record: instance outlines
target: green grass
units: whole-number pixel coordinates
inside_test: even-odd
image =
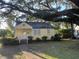
[[[0,38],[0,49],[2,47],[2,43]]]
[[[30,51],[30,50],[33,51],[33,53],[34,54],[36,54],[38,57],[38,55],[44,57],[46,59],[79,59],[79,41],[73,41],[69,40],[65,41],[58,41],[44,42],[39,42],[35,43],[37,42],[29,44],[28,48],[29,47],[27,50],[27,45],[22,46],[21,44],[20,48],[24,49],[25,52],[29,52],[30,52],[30,53],[32,53],[32,52],[31,52]],[[14,57],[18,57],[16,56],[20,57],[17,59],[23,58],[21,59],[25,59],[25,55],[20,55],[16,53],[21,53],[21,51],[19,51],[18,47],[19,49],[19,46],[15,46],[9,47],[9,45],[6,49],[6,47],[2,48],[0,47],[1,48],[0,51],[1,53],[2,51],[1,55],[4,56],[5,53],[5,57],[6,57],[8,56],[6,55],[10,56],[13,55],[11,56],[17,55]],[[11,51],[9,52],[8,53],[8,55],[7,52],[8,51]],[[6,52],[4,52],[4,51],[5,51]],[[9,58],[7,58],[7,59],[8,59]]]
[[[38,54],[47,59],[79,59],[79,41],[63,41],[59,42],[52,42],[42,43],[38,43],[30,45],[30,46],[32,49],[34,51]]]

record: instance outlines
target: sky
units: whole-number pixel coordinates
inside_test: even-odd
[[[0,22],[1,24],[0,25],[0,29],[6,29],[8,26],[6,22]]]
[[[0,29],[4,29],[8,28],[8,24],[6,22],[6,18],[4,18],[0,17]]]
[[[8,3],[10,0],[2,0]]]

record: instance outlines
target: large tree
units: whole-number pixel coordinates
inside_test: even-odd
[[[78,21],[79,17],[79,10],[78,6],[73,3],[69,0],[0,0],[0,14],[4,16],[9,15],[7,14],[11,14],[15,15],[14,12],[17,13],[17,11],[22,13],[26,15],[27,14],[28,14],[35,17],[43,19],[49,21],[55,21],[59,22],[57,21],[63,22],[64,21],[65,22],[74,23],[79,25],[79,19]]]

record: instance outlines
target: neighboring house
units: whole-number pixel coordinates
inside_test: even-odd
[[[38,37],[39,38],[43,37],[41,36],[46,36],[50,38],[52,36],[55,34],[55,29],[54,28],[50,23],[46,22],[17,22],[15,28],[15,37],[17,37],[19,39],[25,39],[29,36],[33,36],[34,39]]]
[[[74,32],[74,36],[77,38],[79,38],[79,26],[75,26]]]

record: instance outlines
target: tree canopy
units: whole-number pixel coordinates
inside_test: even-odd
[[[43,19],[48,21],[52,21],[59,22],[57,21],[63,22],[67,22],[71,23],[72,22],[79,25],[79,19],[78,21],[79,17],[79,9],[77,4],[73,2],[75,1],[73,0],[0,0],[0,15],[5,16],[5,17],[9,15],[11,15],[15,16],[21,14],[28,15],[26,14],[33,16],[37,18]]]

